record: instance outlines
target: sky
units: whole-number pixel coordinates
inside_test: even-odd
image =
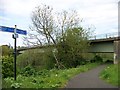
[[[92,26],[93,29],[95,34],[100,34],[117,32],[118,30],[118,1],[120,0],[0,0],[0,26],[3,26],[14,27],[14,25],[17,25],[17,28],[29,31],[29,27],[31,24],[31,13],[34,9],[36,7],[39,5],[44,4],[49,5],[53,8],[55,12],[61,12],[62,10],[66,10],[73,9],[77,11],[80,16],[83,20],[82,24],[85,28],[86,27]],[[1,32],[0,30],[0,45],[6,45],[11,44],[12,46],[14,45],[14,41],[12,38],[12,33],[5,32]],[[23,41],[23,39],[22,39],[24,35],[19,35],[19,37],[17,40],[17,46],[24,46]]]

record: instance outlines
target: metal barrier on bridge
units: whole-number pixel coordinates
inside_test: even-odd
[[[120,35],[120,31],[118,34],[118,32],[114,32],[112,33],[100,34],[92,36],[91,36],[89,40],[102,39],[112,38],[117,37]]]

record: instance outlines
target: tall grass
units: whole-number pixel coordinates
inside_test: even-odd
[[[93,68],[99,65],[99,63],[89,63],[89,64],[78,66],[80,67],[67,69],[62,70],[54,69],[48,70],[38,71],[36,76],[31,76],[27,77],[20,74],[17,76],[17,80],[15,82],[13,78],[5,78],[3,81],[3,88],[58,88],[65,87],[65,86],[67,83],[69,79],[78,74],[82,72],[88,71],[88,70]]]
[[[119,85],[120,87],[120,84],[118,82],[118,64],[114,65],[116,64],[111,64],[113,65],[108,65],[100,74],[100,78],[101,78],[107,82],[116,86],[118,86]]]

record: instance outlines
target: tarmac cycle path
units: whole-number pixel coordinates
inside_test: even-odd
[[[101,65],[95,68],[83,73],[81,73],[78,75],[77,75],[70,80],[69,81],[65,88],[119,88],[116,86],[112,86],[112,85],[107,83],[99,78],[99,74],[107,65],[108,64],[104,64],[102,65]]]

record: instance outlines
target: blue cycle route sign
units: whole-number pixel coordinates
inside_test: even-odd
[[[0,26],[0,31],[7,32],[14,33],[14,30],[15,28],[8,27],[4,26]],[[16,33],[24,35],[27,35],[27,31],[26,30],[16,29]]]
[[[0,26],[0,31],[7,32],[14,33],[13,36],[14,41],[15,39],[14,44],[14,80],[16,80],[16,59],[17,53],[16,44],[18,36],[18,34],[20,34],[27,35],[27,31],[19,29],[16,28],[17,25],[15,25],[15,28],[8,27],[4,26]]]

